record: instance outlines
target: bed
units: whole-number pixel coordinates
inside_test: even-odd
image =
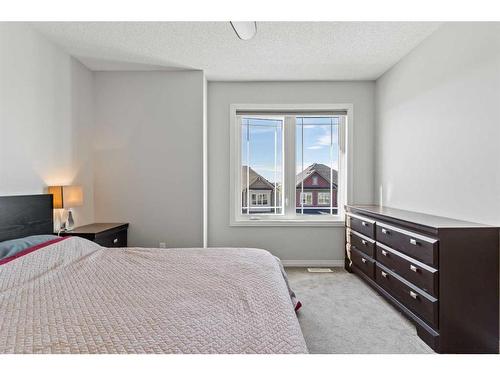
[[[265,250],[229,248],[189,249],[105,248],[83,238],[68,237],[55,239],[29,249],[0,265],[0,353],[308,353],[294,309],[294,305],[280,261]],[[0,241],[26,235],[52,233],[52,202],[49,195],[24,197],[0,197]],[[5,215],[22,208],[23,214],[14,213],[6,219]]]

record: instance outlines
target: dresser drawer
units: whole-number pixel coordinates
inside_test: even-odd
[[[349,213],[347,213],[346,219],[347,223],[347,227],[348,227],[357,232],[369,237],[370,238],[375,239],[375,221],[356,215]]]
[[[348,229],[348,233],[349,239],[350,244],[370,257],[373,258],[375,257],[375,241]]]
[[[376,282],[412,311],[426,321],[432,326],[436,328],[438,327],[438,300],[422,291],[417,288],[414,288],[386,268],[384,268],[378,264],[376,264],[375,276]]]
[[[358,268],[369,277],[374,280],[375,261],[367,256],[363,253],[351,247],[351,259],[354,265]]]
[[[121,231],[113,232],[109,233],[105,232],[101,234],[96,235],[95,242],[104,247],[127,247],[127,233],[126,229]]]
[[[392,248],[426,264],[437,266],[438,264],[438,240],[388,225],[384,223],[377,222],[376,227],[376,240]]]
[[[385,246],[381,244],[377,244],[376,249],[376,257],[377,261],[415,285],[416,286],[430,294],[436,297],[438,296],[438,271],[405,255]]]

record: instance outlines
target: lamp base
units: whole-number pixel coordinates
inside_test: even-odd
[[[53,219],[54,221],[54,232],[56,233],[60,232],[64,225],[65,225],[65,221],[63,219],[63,209],[54,209]]]
[[[71,209],[69,210],[68,211],[68,216],[66,224],[66,230],[72,230],[74,227],[74,221]]]

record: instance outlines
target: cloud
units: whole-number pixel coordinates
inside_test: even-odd
[[[251,126],[250,130],[250,134],[251,136],[257,134],[274,133],[275,129],[275,127],[257,126]]]
[[[307,147],[307,149],[311,150],[315,150],[320,149],[326,147],[330,147],[331,141],[331,135],[329,131],[325,131],[325,133],[317,138],[314,143],[313,145]]]
[[[260,171],[263,172],[273,172],[276,170],[279,174],[281,171],[281,165],[278,163],[275,170],[274,165],[267,165],[257,164],[251,165],[251,168],[258,172]]]

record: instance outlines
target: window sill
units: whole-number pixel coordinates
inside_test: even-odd
[[[251,220],[247,219],[241,220],[232,220],[230,224],[231,227],[298,227],[344,227],[345,225],[344,219],[338,218],[327,220],[302,220],[298,219],[282,220],[265,220],[267,219]]]

